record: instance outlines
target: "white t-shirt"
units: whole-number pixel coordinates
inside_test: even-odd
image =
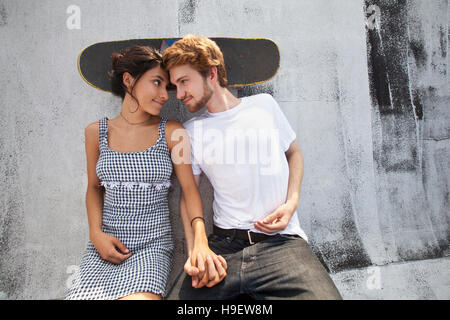
[[[254,228],[254,223],[265,218],[286,201],[289,176],[289,168],[285,153],[296,137],[295,133],[275,100],[268,94],[260,94],[242,98],[240,104],[229,110],[216,113],[207,112],[184,123],[191,142],[191,155],[192,167],[194,175],[198,175],[204,172],[214,188],[214,200],[213,204],[214,218],[214,224],[223,229],[249,229],[254,232],[261,232]],[[297,234],[307,241],[307,236],[300,227],[298,216],[296,211],[286,229],[279,233],[286,234]]]

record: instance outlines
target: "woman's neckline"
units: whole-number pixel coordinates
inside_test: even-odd
[[[160,131],[161,130],[161,126],[162,118],[160,118],[160,120],[158,124],[158,137],[155,143],[146,148],[146,149],[138,151],[125,152],[112,149],[109,145],[108,136],[108,132],[109,126],[108,121],[110,121],[106,116],[105,119],[106,127],[105,138],[105,142],[107,149],[113,152],[121,154],[137,154],[146,152],[158,145],[160,141],[163,136]]]

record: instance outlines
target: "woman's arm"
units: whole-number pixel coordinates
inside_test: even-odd
[[[226,268],[226,263],[222,257],[216,255],[209,249],[203,217],[203,212],[201,199],[198,187],[199,178],[195,179],[192,170],[190,162],[190,148],[189,137],[183,126],[177,122],[173,121],[168,121],[166,127],[166,138],[174,166],[174,169],[182,190],[182,194],[180,202],[180,213],[184,229],[189,257],[184,270],[193,266],[199,268],[198,278],[202,280],[196,284],[197,277],[193,276],[193,286],[198,288],[205,285],[212,286],[221,281],[226,275],[224,267]],[[194,219],[198,217],[202,219]]]
[[[89,125],[85,130],[85,144],[87,167],[88,184],[86,194],[86,205],[88,217],[89,229],[90,238],[94,234],[102,231],[102,218],[103,196],[103,189],[100,185],[100,182],[96,173],[96,166],[99,156],[99,144],[98,139],[99,135],[98,128],[98,122]]]
[[[117,238],[102,232],[103,189],[100,185],[100,181],[96,173],[96,165],[99,158],[99,124],[96,122],[87,126],[85,130],[85,143],[87,166],[88,184],[86,194],[86,204],[89,228],[89,235],[90,239],[103,259],[115,264],[118,264],[132,255],[127,249]]]
[[[189,258],[191,255],[194,244],[194,233],[191,226],[189,218],[187,214],[186,204],[183,191],[182,193],[181,191],[180,204],[180,215],[182,220],[183,226],[185,233],[186,245]],[[194,175],[194,180],[197,186],[198,187],[200,183],[200,175]]]

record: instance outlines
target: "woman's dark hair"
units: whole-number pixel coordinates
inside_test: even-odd
[[[139,46],[137,45],[121,50],[121,52],[112,54],[112,70],[108,74],[110,81],[112,94],[119,96],[123,99],[127,91],[127,87],[123,83],[123,73],[128,72],[135,80],[131,92],[127,92],[134,98],[132,94],[134,87],[142,75],[147,71],[162,64],[162,57],[159,51],[151,47],[145,46]]]

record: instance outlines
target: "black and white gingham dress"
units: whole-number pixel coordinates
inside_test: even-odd
[[[168,192],[172,170],[172,163],[165,137],[165,124],[167,119],[162,119],[159,126],[159,136],[156,144],[141,152],[123,153],[112,150],[108,147],[107,130],[107,117],[99,120],[99,143],[100,155],[96,167],[97,174],[105,191],[103,214],[103,231],[116,237],[132,252],[131,257],[117,265],[102,259],[93,244],[89,241],[79,268],[66,295],[66,299],[116,299],[137,292],[150,292],[164,296],[166,295],[166,283],[172,267],[173,245],[172,230],[169,216],[168,199]]]

